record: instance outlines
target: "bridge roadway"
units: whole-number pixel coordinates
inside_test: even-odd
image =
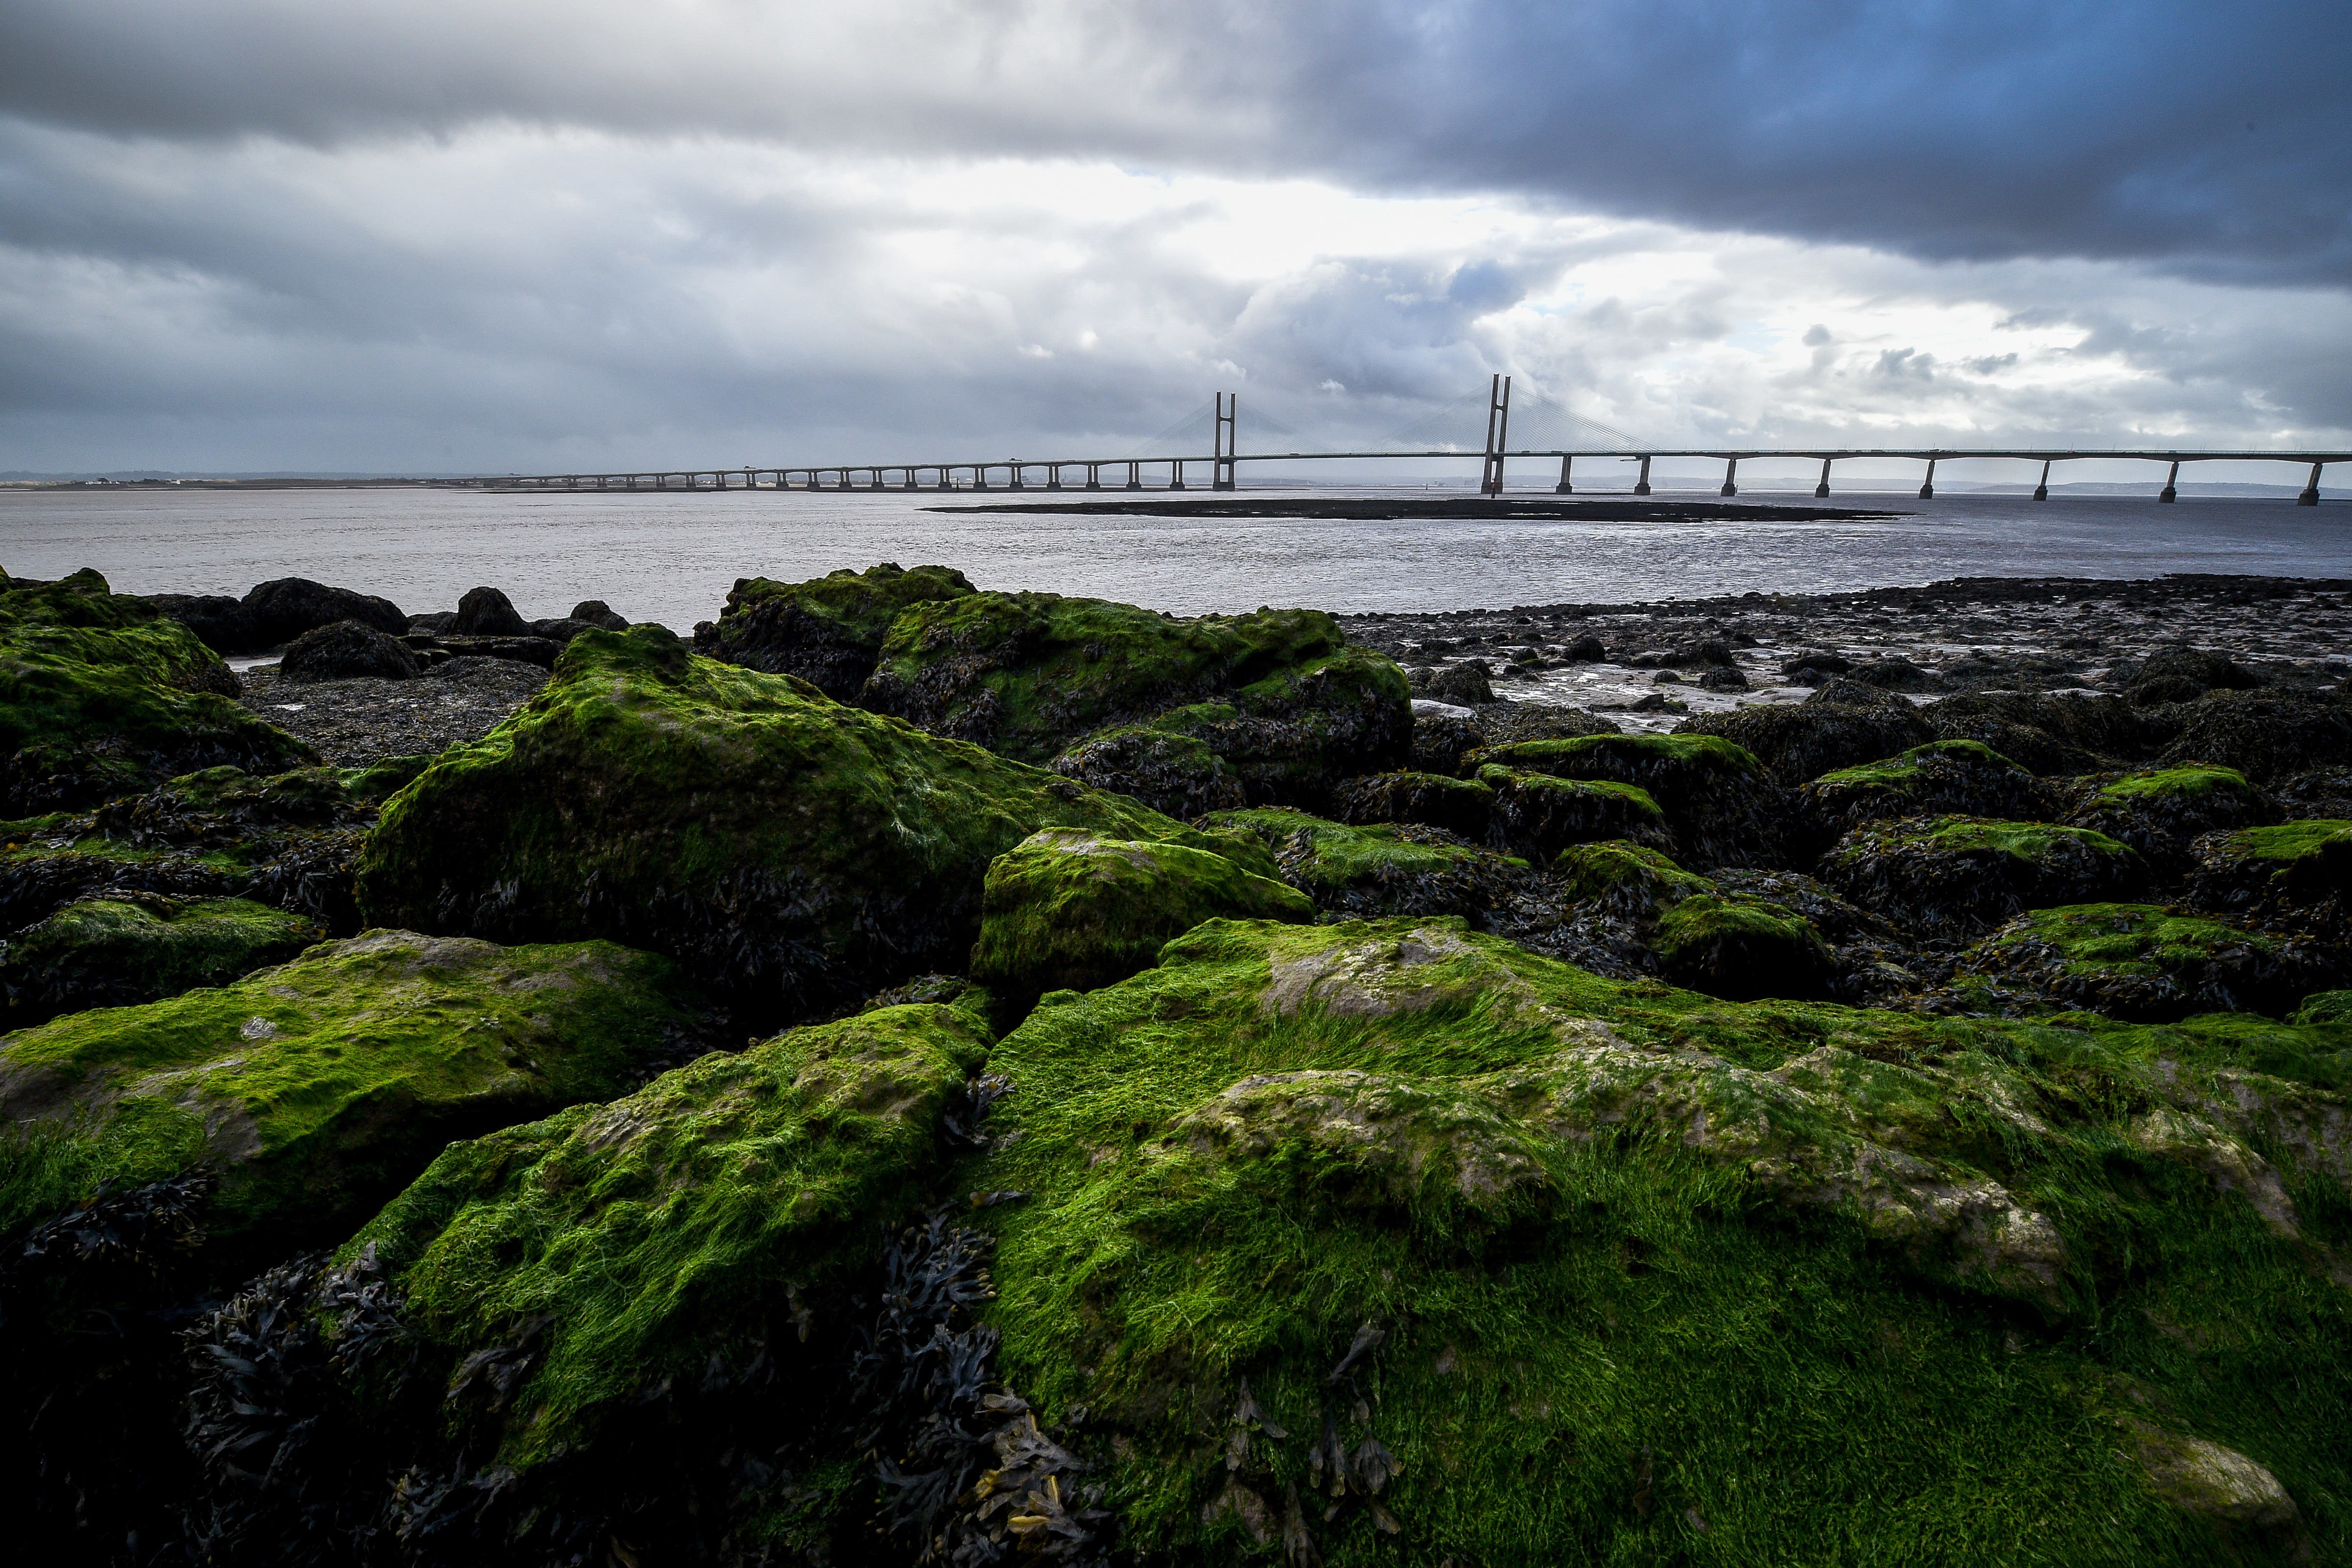
[[[2042,464],[2034,499],[2046,500],[2052,466],[2062,461],[2130,459],[2170,465],[2158,500],[2173,502],[2182,464],[2216,461],[2267,461],[2308,466],[2308,477],[2296,503],[2316,506],[2322,471],[2328,464],[2352,461],[2352,453],[2301,451],[2003,449],[1652,449],[1644,450],[1512,450],[1496,453],[1462,450],[1276,452],[1127,458],[804,465],[538,475],[474,476],[433,482],[492,489],[887,489],[990,490],[990,474],[1003,471],[1005,489],[1025,490],[1031,472],[1045,473],[1045,489],[1186,489],[1186,465],[1208,466],[1214,489],[1234,489],[1241,463],[1478,457],[1486,467],[1488,493],[1498,493],[1502,462],[1508,459],[1559,459],[1558,494],[1572,494],[1575,459],[1636,460],[1641,467],[1633,494],[1649,495],[1652,460],[1660,458],[1718,459],[1727,464],[1719,494],[1736,496],[1738,462],[1763,459],[1818,460],[1822,466],[1814,497],[1830,497],[1832,464],[1846,459],[1902,458],[1927,464],[1919,497],[1932,499],[1936,465],[1958,459],[2001,458]],[[1145,469],[1166,468],[1166,485],[1146,487]],[[1102,472],[1125,468],[1124,481],[1105,487]],[[1064,474],[1083,469],[1084,482],[1066,486]],[[884,481],[886,473],[904,476],[896,487]],[[919,482],[925,472],[937,476],[930,487]],[[869,476],[869,483],[854,484],[852,475]],[[957,483],[958,473],[970,474],[969,484]]]

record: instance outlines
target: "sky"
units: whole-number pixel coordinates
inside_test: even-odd
[[[0,12],[0,470],[491,472],[1134,453],[1224,391],[1242,397],[1244,448],[1481,431],[1464,404],[1491,375],[1646,443],[1752,446],[2352,447],[2352,8],[2339,0],[870,0],[810,5],[719,0],[11,0]]]

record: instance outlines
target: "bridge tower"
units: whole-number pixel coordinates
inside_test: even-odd
[[[1480,489],[1484,494],[1499,497],[1503,488],[1504,453],[1507,449],[1511,382],[1511,376],[1497,374],[1493,376],[1490,390],[1489,416]]]
[[[1217,393],[1215,397],[1212,490],[1231,491],[1236,489],[1235,465],[1237,428],[1237,394]]]

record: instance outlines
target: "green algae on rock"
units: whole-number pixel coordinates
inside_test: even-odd
[[[2312,819],[2208,834],[2193,843],[2189,901],[2199,909],[2239,915],[2265,925],[2330,927],[2341,921],[2347,889],[2352,889],[2352,820]]]
[[[1719,735],[1681,734],[1598,735],[1518,742],[1485,748],[1465,758],[1465,764],[1491,765],[1567,779],[1605,781],[1637,787],[1661,809],[1684,862],[1699,867],[1770,864],[1779,855],[1786,801],[1752,754]]]
[[[2082,781],[2074,803],[2063,817],[2069,825],[2095,829],[2132,847],[2166,880],[2176,879],[2189,868],[2191,841],[2205,833],[2274,823],[2280,813],[2243,774],[2233,769],[2194,764],[2142,770],[2120,775],[2099,775]]]
[[[1214,845],[1135,803],[829,700],[804,682],[700,658],[656,626],[620,634],[584,630],[571,641],[546,688],[482,742],[452,749],[388,803],[359,863],[359,895],[370,920],[519,942],[603,937],[676,956],[759,1018],[806,1016],[917,973],[959,971],[977,934],[988,863],[1041,828],[1065,826],[1116,837]]]
[[[1096,733],[1072,746],[1053,760],[1050,770],[1064,777],[1129,796],[1179,820],[1189,821],[1213,811],[1242,808],[1248,805],[1247,794],[1235,772],[1201,737],[1144,726],[1121,726]]]
[[[1045,1413],[1081,1406],[1131,1549],[1177,1561],[1274,1552],[1286,1512],[1328,1563],[1389,1562],[1391,1522],[1426,1562],[1654,1555],[1728,1540],[1744,1561],[1899,1557],[1929,1534],[1971,1559],[2203,1561],[2204,1539],[2114,1432],[2114,1373],[2141,1378],[2166,1430],[2247,1455],[2294,1497],[2327,1499],[2351,1481],[2352,1299],[2327,1273],[2347,1232],[2341,1093],[2236,1066],[2253,1047],[2343,1058],[2326,1031],[1943,1021],[1807,1004],[1721,1004],[1650,985],[1611,984],[1446,922],[1396,921],[1306,928],[1211,922],[1168,947],[1160,968],[1033,1016],[989,1059],[1013,1085],[974,1184],[1031,1194],[981,1219],[995,1232],[1001,1373]],[[1312,1486],[1331,1506],[1301,1515],[1284,1500]]]
[[[1345,824],[1410,823],[1444,829],[1475,843],[1487,839],[1496,805],[1496,791],[1486,783],[1437,773],[1398,771],[1367,775],[1344,785],[1333,801],[1333,817]]]
[[[202,986],[218,986],[263,967],[285,962],[328,935],[324,929],[307,918],[239,898],[185,901],[134,896],[77,901],[0,943],[0,994],[5,994],[6,1027],[20,1028],[83,1008],[124,1006],[156,1000]]]
[[[1074,829],[1047,829],[992,860],[986,878],[979,939],[972,951],[970,971],[975,982],[1018,1004],[1050,990],[1099,988],[1152,965],[1162,944],[1211,917],[1312,921],[1317,906],[1307,895],[1286,884],[1245,870],[1223,855],[1181,845],[1108,839]]]
[[[2315,694],[2288,689],[2243,691],[2214,691],[2177,708],[2178,726],[2161,758],[2168,764],[2199,763],[2238,770],[2259,784],[2269,784],[2306,770],[2352,764],[2352,708],[2334,694]]]
[[[1801,789],[1801,806],[1811,820],[1832,836],[1864,821],[1892,817],[1952,814],[2011,820],[2037,820],[2050,814],[2051,803],[2032,773],[1977,741],[1931,742],[1883,760],[1823,773]]]
[[[1341,825],[1284,807],[1212,814],[1202,824],[1212,834],[1246,833],[1270,850],[1283,878],[1329,914],[1432,913],[1475,917],[1506,905],[1517,893],[1528,870],[1525,862],[1469,845],[1443,830],[1409,824]]]
[[[1786,784],[1801,784],[1828,771],[1890,756],[1935,739],[1935,732],[1916,705],[1898,696],[1845,679],[1832,679],[1802,702],[1755,704],[1727,713],[1699,714],[1676,726],[1679,733],[1718,735],[1748,750]]]
[[[959,571],[929,564],[908,570],[886,563],[861,573],[845,569],[806,582],[787,584],[763,578],[739,580],[729,594],[718,621],[696,627],[696,650],[745,668],[801,677],[837,701],[854,702],[876,668],[891,625],[901,613],[915,605],[968,596],[976,591]]]
[[[1571,845],[1623,839],[1665,847],[1674,842],[1664,812],[1644,788],[1605,779],[1564,778],[1539,772],[1522,772],[1490,763],[1478,770],[1477,781],[1494,793],[1489,837],[1496,845],[1539,860],[1551,858]]]
[[[311,948],[293,961],[231,984],[137,1006],[80,1013],[0,1038],[0,1110],[10,1124],[0,1177],[0,1230],[89,1200],[101,1190],[157,1182],[202,1166],[220,1179],[204,1223],[212,1238],[237,1252],[286,1250],[342,1235],[420,1172],[445,1142],[617,1092],[690,1016],[690,994],[667,961],[604,942],[505,949],[479,941],[378,931]]]
[[[1238,773],[1252,803],[1314,804],[1342,778],[1399,765],[1411,755],[1412,717],[1404,673],[1384,656],[1348,646],[1337,621],[1320,611],[1265,609],[1249,615],[1179,619],[1133,605],[1052,595],[986,593],[915,606],[894,622],[876,672],[860,698],[862,705],[909,720],[936,733],[975,742],[1018,761],[1044,763],[1087,734],[1137,722],[1202,740]]]
[[[2036,910],[2014,919],[1971,949],[1962,961],[1963,972],[2035,990],[2060,1005],[2137,1022],[2168,1022],[2201,1012],[2247,1012],[2283,1016],[2306,994],[2347,979],[2345,954],[2307,941],[2265,935],[2219,919],[2189,915],[2155,906],[2105,903]]]
[[[1575,846],[1562,852],[1554,862],[1553,872],[1566,897],[1576,901],[1599,900],[1622,915],[1652,918],[1679,900],[1712,889],[1708,879],[1684,870],[1658,849],[1625,839]]]
[[[1849,898],[1899,926],[1933,936],[1973,936],[2030,908],[2126,899],[2145,888],[2147,873],[2139,857],[2121,843],[2088,829],[1937,815],[1866,823],[1845,835],[1820,862],[1816,874]]]
[[[306,745],[248,713],[232,700],[236,685],[226,666],[186,628],[135,596],[112,595],[99,574],[85,571],[58,583],[0,592],[0,810],[16,815],[89,806],[197,768],[224,764],[272,772],[318,760]]]
[[[1745,1001],[1765,996],[1801,997],[1824,995],[1837,967],[1836,956],[1822,937],[1805,919],[1758,900],[1709,892],[1677,900],[1659,916],[1652,940],[1663,976],[1671,983],[1713,995]]]

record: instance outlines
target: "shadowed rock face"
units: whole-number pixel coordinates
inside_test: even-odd
[[[394,637],[407,631],[409,618],[388,600],[297,577],[259,584],[247,594],[242,603],[250,616],[257,647],[268,647],[289,643],[308,631],[342,620],[354,620]]]
[[[534,635],[531,624],[523,619],[505,593],[494,587],[478,585],[463,595],[447,632],[455,636],[489,637],[521,637]]]
[[[419,672],[416,658],[402,642],[357,621],[344,620],[304,633],[289,647],[278,667],[282,679],[302,682],[359,678],[406,679]]]
[[[901,613],[917,605],[970,596],[975,590],[961,573],[937,565],[904,570],[890,563],[859,572],[845,570],[800,584],[781,584],[764,578],[739,580],[730,593],[718,621],[696,628],[696,651],[749,668],[803,679],[837,701],[856,702],[879,660],[891,625]]]
[[[1853,901],[1911,931],[1949,937],[1972,937],[2028,909],[2126,899],[2147,886],[2146,865],[2127,847],[2090,830],[1948,816],[1908,817],[1867,824],[1848,833],[1820,862],[1817,874]]]

